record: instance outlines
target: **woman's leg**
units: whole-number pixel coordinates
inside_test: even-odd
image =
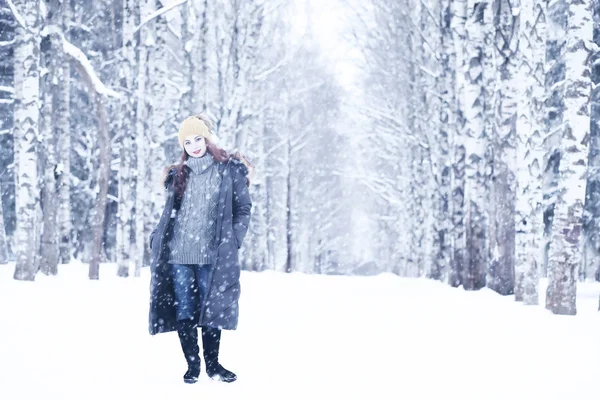
[[[194,319],[196,313],[197,305],[198,287],[196,283],[195,274],[196,266],[191,265],[171,264],[171,272],[174,288],[176,315],[178,321],[189,319]]]
[[[216,328],[211,328],[203,326],[202,331],[203,352],[208,376],[212,378],[219,379],[225,382],[232,382],[237,379],[236,375],[222,367],[218,362],[221,334],[221,330]],[[208,291],[209,281],[212,265],[199,265],[196,271],[196,281],[198,286],[200,303],[203,307]]]
[[[221,330],[217,328],[212,328],[203,326],[202,329],[203,352],[206,365],[206,370],[209,377],[226,382],[234,382],[238,377],[232,372],[224,368],[218,361],[221,336]]]
[[[182,349],[189,368],[184,375],[184,382],[189,383],[196,383],[200,373],[200,361],[198,341],[198,329],[195,314],[198,288],[195,281],[195,266],[191,266],[176,264],[172,264],[171,271],[174,285],[175,303],[177,318],[177,329]]]
[[[211,270],[211,264],[205,264],[203,265],[197,265],[195,269],[195,274],[196,282],[198,290],[198,297],[199,305],[198,310],[201,312],[200,308],[204,307],[206,299],[209,283],[210,274]]]

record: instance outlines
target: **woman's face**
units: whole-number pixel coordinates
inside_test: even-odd
[[[200,135],[194,136],[188,136],[184,141],[184,148],[190,157],[198,158],[204,156],[207,150],[206,141],[204,137]]]

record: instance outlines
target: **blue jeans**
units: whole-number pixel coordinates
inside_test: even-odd
[[[173,280],[175,299],[176,317],[178,321],[189,319],[197,320],[199,316],[207,295],[209,277],[211,268],[210,264],[201,265],[195,264],[171,264],[171,275]]]

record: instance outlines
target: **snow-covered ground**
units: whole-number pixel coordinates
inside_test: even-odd
[[[273,273],[243,273],[239,331],[223,333],[221,362],[240,376],[238,382],[231,384],[210,381],[203,373],[197,385],[186,385],[180,379],[186,367],[175,332],[154,337],[147,334],[148,271],[139,279],[116,279],[114,266],[101,266],[101,281],[88,282],[86,266],[74,264],[60,267],[60,276],[52,278],[40,276],[34,284],[12,281],[13,266],[0,266],[0,400],[37,399],[102,399],[328,399],[587,399],[600,400],[600,315],[597,311],[599,284],[580,284],[577,317],[555,316],[540,307],[527,307],[487,290],[469,293],[427,280],[403,279],[390,275],[360,278]]]

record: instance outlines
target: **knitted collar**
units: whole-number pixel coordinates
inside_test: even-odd
[[[191,170],[195,174],[200,174],[210,167],[214,163],[215,159],[211,154],[207,152],[204,156],[199,158],[189,157],[186,164]]]

